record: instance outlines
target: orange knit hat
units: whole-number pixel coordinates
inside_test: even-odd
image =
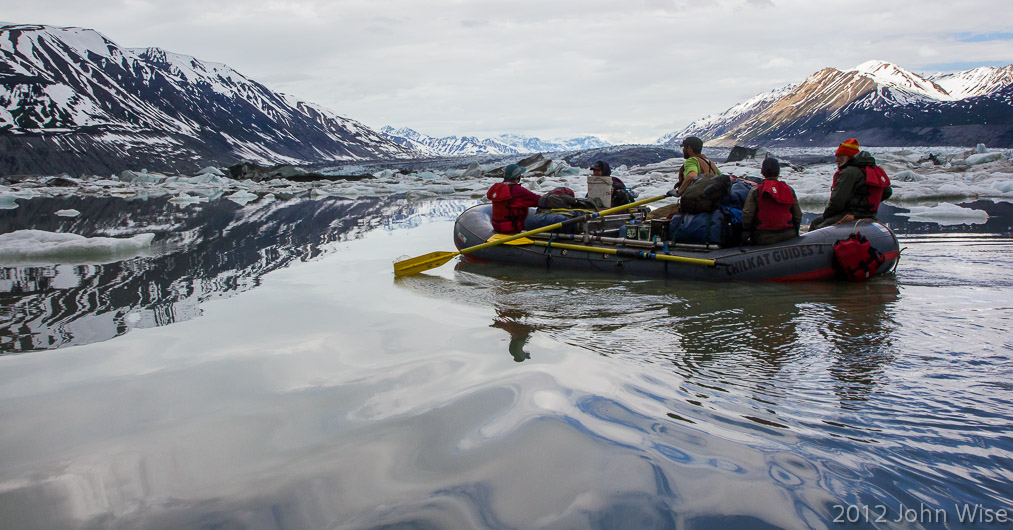
[[[835,153],[835,155],[842,155],[852,157],[858,154],[860,150],[859,143],[857,139],[852,138],[844,141],[845,142],[841,143]]]

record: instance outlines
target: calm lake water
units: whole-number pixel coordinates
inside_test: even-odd
[[[150,252],[111,263],[0,267],[0,528],[190,528],[196,529],[443,528],[705,528],[966,527],[1009,527],[1013,517],[1013,333],[1013,209],[1009,203],[967,203],[992,213],[988,224],[941,226],[884,213],[906,246],[896,275],[864,283],[718,284],[565,273],[454,261],[423,275],[394,279],[392,262],[436,250],[452,250],[452,220],[470,201],[418,202],[395,198],[293,200],[243,206],[224,201],[180,207],[160,199],[38,198],[0,212],[0,233],[30,228],[94,235],[158,234]],[[70,207],[83,212],[75,219],[52,213]]]

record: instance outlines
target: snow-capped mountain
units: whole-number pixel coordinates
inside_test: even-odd
[[[463,137],[451,136],[439,138],[426,135],[409,128],[395,129],[389,125],[380,129],[380,133],[395,143],[417,152],[426,157],[462,156],[483,155],[507,155],[521,153],[516,148],[489,139],[481,140],[476,137]]]
[[[719,114],[709,115],[694,122],[684,129],[663,136],[656,142],[665,145],[680,145],[682,138],[686,136],[697,136],[703,138],[712,138],[718,136],[731,125],[740,123],[762,112],[778,101],[793,90],[797,85],[790,84],[784,87],[760,94]]]
[[[835,145],[845,138],[856,137],[865,145],[972,145],[983,142],[992,147],[1013,147],[1013,66],[978,68],[964,72],[923,76],[884,61],[869,61],[849,70],[826,68],[813,74],[801,83],[789,85],[755,97],[720,114],[699,119],[682,130],[661,137],[657,143],[676,146],[684,136],[700,136],[710,145],[729,146],[737,144],[803,146]]]
[[[957,100],[986,95],[996,92],[1013,85],[1013,65],[999,68],[991,67],[981,67],[966,71],[955,73],[930,75],[928,78],[944,89],[953,99]]]
[[[3,161],[0,173],[72,171],[104,172],[149,166],[172,170],[192,170],[211,163],[227,164],[243,158],[265,163],[302,163],[415,156],[411,152],[356,121],[344,118],[314,105],[272,91],[223,64],[209,62],[155,48],[125,49],[92,29],[10,24],[0,27],[0,143],[15,156]]]
[[[516,148],[522,153],[551,152],[557,152],[578,150],[595,149],[611,146],[612,144],[594,136],[586,136],[562,139],[543,140],[537,137],[531,137],[516,135],[502,134],[493,140]]]
[[[379,131],[397,144],[431,157],[522,154],[541,152],[554,152],[589,149],[604,147],[612,145],[594,136],[544,141],[536,137],[503,134],[495,138],[480,139],[473,136],[451,136],[439,138],[426,135],[409,128],[396,129],[390,126],[385,126]]]

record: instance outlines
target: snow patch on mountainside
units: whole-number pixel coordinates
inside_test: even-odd
[[[762,93],[719,114],[710,115],[695,121],[683,129],[663,136],[655,142],[658,144],[678,143],[683,137],[705,135],[708,130],[730,125],[734,122],[739,121],[756,114],[767,108],[784,97],[799,85],[790,84],[765,93]]]
[[[277,93],[221,63],[204,61],[158,48],[122,48],[95,30],[20,24],[0,26],[0,138],[17,154],[0,172],[45,172],[54,157],[81,160],[82,170],[100,171],[103,166],[122,169],[133,165],[140,158],[144,164],[164,163],[169,168],[247,158],[262,163],[309,163],[378,158],[411,158],[417,155],[358,122],[341,117],[326,109]],[[159,144],[176,146],[169,150],[161,149]],[[120,143],[108,143],[111,136],[119,139]]]
[[[948,101],[954,99],[949,93],[937,84],[914,73],[893,64],[878,60],[873,60],[860,64],[851,70],[870,78],[880,85],[892,88],[899,88],[912,93],[941,101]]]
[[[379,131],[395,142],[430,157],[453,156],[500,155],[523,154],[541,152],[557,152],[605,147],[612,145],[594,136],[587,136],[568,139],[542,140],[536,137],[506,134],[493,138],[480,139],[473,136],[451,136],[439,138],[423,134],[406,127],[396,129],[390,126],[385,126]]]
[[[956,100],[960,100],[989,94],[1013,85],[1013,65],[999,67],[981,67],[966,71],[956,73],[934,74],[927,77],[945,90]]]
[[[791,142],[787,145],[810,145],[829,144],[846,131],[872,133],[877,142],[918,141],[917,136],[929,135],[926,141],[945,142],[991,141],[1006,146],[1013,123],[1009,105],[1013,91],[1013,65],[998,68],[984,67],[957,73],[922,76],[885,61],[873,60],[844,71],[827,68],[813,74],[798,85],[788,85],[754,97],[719,114],[703,117],[681,130],[662,136],[656,143],[675,146],[685,136],[699,136],[712,145],[730,146],[742,142],[747,144]],[[892,140],[891,134],[902,134]]]

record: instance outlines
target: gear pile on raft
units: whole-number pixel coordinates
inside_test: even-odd
[[[868,152],[862,151],[857,139],[844,140],[835,152],[837,167],[827,208],[804,233],[800,233],[802,216],[794,190],[779,179],[780,165],[774,157],[763,160],[761,181],[727,175],[702,153],[703,141],[690,136],[681,143],[685,160],[673,189],[663,196],[640,200],[618,178],[612,177],[608,164],[600,160],[591,166],[587,198],[578,198],[570,188],[557,188],[540,197],[519,184],[525,168],[512,163],[504,169],[504,180],[493,185],[486,194],[491,203],[474,206],[460,215],[455,224],[454,241],[459,253],[472,261],[505,263],[568,270],[604,271],[681,279],[778,281],[840,279],[859,281],[894,271],[900,255],[895,233],[875,219],[880,203],[892,195],[889,178]],[[646,204],[672,197],[679,199],[678,203],[653,209]],[[437,253],[442,260],[451,253]]]

